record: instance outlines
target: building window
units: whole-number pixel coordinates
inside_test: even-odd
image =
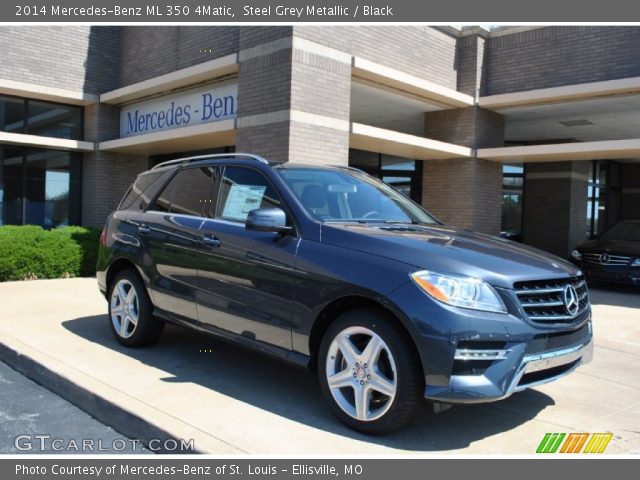
[[[82,140],[83,134],[83,111],[81,107],[7,96],[0,96],[0,126],[2,131],[7,132],[77,140]]]
[[[589,238],[602,232],[604,228],[607,203],[607,192],[608,184],[607,179],[608,165],[608,161],[593,161],[589,176],[587,204],[587,234]]]
[[[81,154],[52,150],[11,147],[0,145],[0,225],[15,224],[31,224],[51,228],[80,223],[81,179]]]
[[[522,215],[524,170],[522,164],[505,164],[503,168],[502,214],[502,221],[501,236],[512,240],[521,241],[522,237]]]
[[[382,180],[395,188],[405,195],[418,203],[422,203],[422,164],[412,159],[384,154],[353,149],[349,150],[349,165],[362,170]]]

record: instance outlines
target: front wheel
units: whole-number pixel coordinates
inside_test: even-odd
[[[149,345],[154,343],[159,339],[165,323],[153,316],[153,307],[146,290],[136,273],[131,270],[123,270],[117,274],[110,286],[109,293],[109,319],[112,332],[117,340],[125,346],[136,347]]]
[[[318,369],[323,392],[338,418],[353,429],[371,434],[386,434],[404,427],[414,420],[424,403],[423,396],[424,383],[418,356],[408,335],[389,317],[373,310],[361,309],[342,314],[327,330],[320,347]]]

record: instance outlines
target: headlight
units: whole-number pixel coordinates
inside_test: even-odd
[[[631,264],[632,267],[640,267],[640,258],[635,258]]]
[[[508,312],[505,305],[492,287],[482,280],[474,278],[443,275],[427,271],[419,271],[411,274],[411,278],[423,291],[436,300],[450,305],[477,310],[502,313]]]
[[[571,257],[577,260],[582,260],[582,254],[577,250],[573,250],[571,253]]]

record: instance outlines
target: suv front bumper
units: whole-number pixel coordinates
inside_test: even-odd
[[[525,354],[526,344],[517,344],[507,349],[504,358],[495,361],[480,375],[451,375],[448,387],[432,386],[425,387],[425,397],[431,400],[447,403],[475,403],[499,400],[507,397],[513,393],[556,380],[568,374],[581,365],[590,362],[593,356],[593,341],[591,335],[586,342],[560,349],[532,354]]]

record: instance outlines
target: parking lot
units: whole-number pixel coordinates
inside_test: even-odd
[[[141,432],[164,432],[177,438],[193,439],[196,450],[209,453],[294,454],[385,454],[404,453],[533,454],[546,432],[614,432],[606,454],[640,454],[640,291],[625,288],[599,286],[590,290],[594,314],[595,360],[560,381],[520,393],[499,403],[454,408],[434,416],[425,413],[412,427],[387,437],[367,437],[347,429],[334,418],[323,400],[314,375],[246,350],[184,329],[169,326],[158,346],[138,350],[124,349],[112,338],[106,315],[106,302],[98,292],[94,278],[0,283],[0,359],[62,395],[68,397],[98,419],[110,419],[112,428],[121,432],[134,426]]]

